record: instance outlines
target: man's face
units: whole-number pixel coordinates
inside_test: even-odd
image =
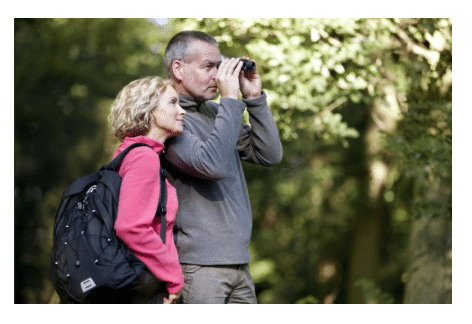
[[[189,47],[188,54],[183,64],[182,89],[183,93],[201,101],[214,99],[217,95],[217,88],[215,78],[217,70],[217,63],[220,59],[221,55],[218,47],[208,43],[200,41],[194,41]]]

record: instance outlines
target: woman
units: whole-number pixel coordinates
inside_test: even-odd
[[[136,298],[131,302],[142,303],[161,303],[168,304],[175,303],[178,299],[184,284],[184,279],[173,237],[173,226],[178,207],[176,189],[166,182],[168,195],[167,204],[167,218],[166,241],[165,245],[159,236],[160,230],[160,221],[155,216],[159,199],[160,187],[160,162],[158,154],[164,150],[164,143],[168,138],[183,133],[183,119],[186,112],[180,107],[177,93],[170,80],[164,80],[158,77],[146,77],[132,82],[123,88],[112,105],[109,117],[115,136],[123,142],[114,153],[114,157],[130,145],[138,142],[148,144],[151,148],[144,146],[135,148],[126,155],[119,170],[122,180],[117,219],[115,225],[116,234],[148,268],[155,277],[165,283],[166,292],[144,298]]]

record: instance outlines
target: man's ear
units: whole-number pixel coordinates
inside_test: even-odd
[[[182,81],[183,75],[183,70],[182,72],[183,66],[182,62],[176,60],[172,62],[171,69],[173,75],[176,80],[181,81]]]

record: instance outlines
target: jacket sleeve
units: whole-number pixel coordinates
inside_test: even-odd
[[[249,115],[249,122],[251,126],[243,124],[237,145],[241,160],[257,164],[266,165],[273,165],[278,164],[282,160],[283,152],[278,130],[273,116],[267,103],[267,95],[264,93],[259,97],[251,99],[243,100],[247,107]]]
[[[198,178],[209,180],[218,180],[225,177],[227,170],[228,161],[233,157],[240,132],[243,113],[246,106],[242,102],[231,98],[222,98],[218,108],[213,130],[210,135],[206,140],[202,140],[188,129],[184,126],[184,132],[179,136],[169,139],[165,156],[167,161],[179,171]]]
[[[125,158],[120,169],[120,173],[122,177],[117,219],[115,223],[115,230],[117,235],[149,269],[157,278],[168,283],[169,294],[177,292],[183,287],[183,274],[179,262],[176,250],[165,245],[153,227],[154,223],[159,221],[155,216],[159,199],[160,189],[160,162],[155,152],[143,147],[132,150]],[[173,239],[169,242],[166,237],[169,246],[173,244]]]

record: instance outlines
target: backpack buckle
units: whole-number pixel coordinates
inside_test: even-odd
[[[86,195],[88,195],[94,191],[96,190],[97,185],[92,185],[88,190],[86,193]]]

